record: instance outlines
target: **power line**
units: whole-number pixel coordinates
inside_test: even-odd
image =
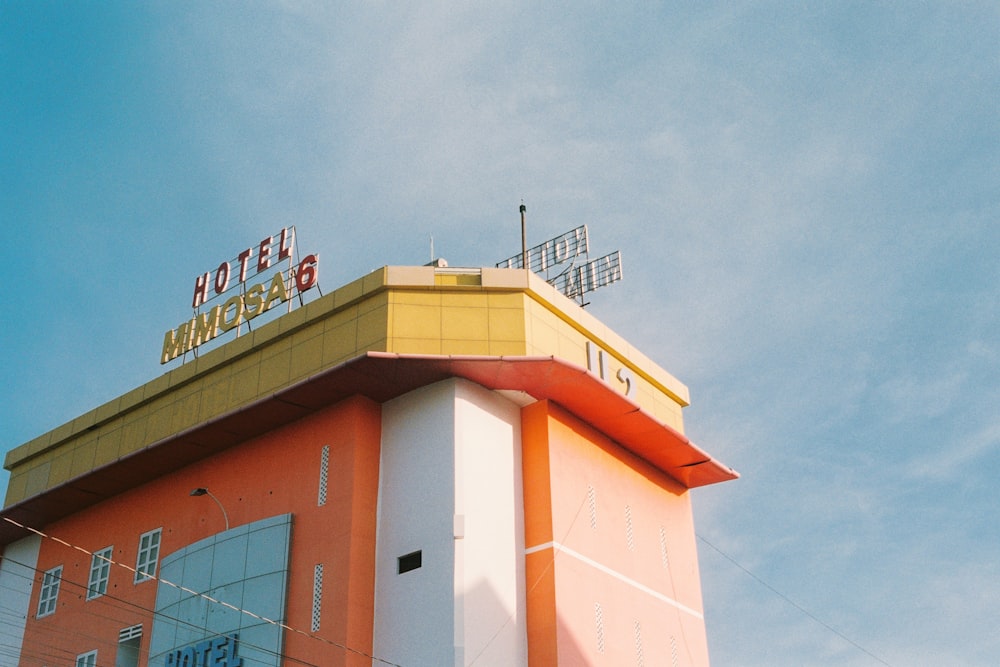
[[[155,617],[159,617],[195,629],[202,629],[199,625],[152,610],[144,606],[109,593],[105,593],[88,601],[88,611],[84,612],[75,609],[71,614],[102,618],[124,625],[130,625],[134,619],[124,619],[97,612],[93,607],[100,606],[122,610],[127,606]],[[67,630],[64,625],[59,628],[40,628],[44,631],[67,633],[89,640],[99,648],[102,646],[116,648],[120,642],[99,637],[77,630]],[[317,665],[256,645],[243,641],[242,645],[248,646],[266,653],[304,664],[308,667],[319,667]],[[77,589],[77,596],[89,590],[88,586],[63,576],[59,578],[61,584]],[[13,563],[36,573],[44,573],[41,569],[7,558],[7,562]],[[34,579],[18,572],[10,574],[28,580]],[[76,654],[63,650],[66,656],[71,657]],[[56,660],[55,654],[43,654]],[[121,607],[115,607],[111,602],[120,603]],[[44,655],[36,652],[33,657],[41,657]],[[15,623],[7,622],[8,627],[15,626]]]
[[[504,622],[501,624],[493,635],[484,645],[468,664],[471,667],[475,664],[514,617],[516,612],[508,615]],[[550,569],[554,566],[555,560],[555,554],[553,554],[553,558],[548,562],[531,585],[527,589],[525,595],[526,598],[537,586],[547,574]],[[573,517],[563,535],[564,540],[575,524],[587,499],[585,495],[581,500]]]
[[[490,638],[476,654],[471,661],[467,663],[469,667],[475,665],[514,617],[516,612],[507,616]],[[546,564],[532,583],[526,587],[525,597],[529,596],[555,565],[556,558],[560,553],[558,549],[554,549],[552,558]],[[582,511],[588,500],[589,490],[581,499],[575,512],[563,533],[559,542],[564,544],[580,516]],[[685,631],[683,622],[679,622],[680,633],[684,648],[690,660],[692,654],[689,640]],[[672,600],[677,598],[673,569],[667,567],[667,575],[670,582]],[[680,616],[680,609],[675,607],[675,611],[678,617]]]
[[[157,576],[144,573],[147,578],[177,589],[185,593],[202,598],[211,603],[217,604],[260,621],[358,655],[392,667],[402,667],[402,665],[385,660],[339,643],[290,626],[188,588]],[[893,666],[821,619],[794,601],[701,535],[696,533],[698,539],[742,571],[804,615],[886,667]],[[115,561],[18,522],[8,517],[2,518],[9,523],[94,558],[99,558],[135,574],[136,569],[126,564]],[[154,610],[105,593],[101,596],[136,608],[153,616],[158,616],[188,625],[192,624],[180,619],[168,617]],[[512,618],[508,617],[473,660],[477,660]],[[262,647],[254,647],[311,667],[317,667],[311,663],[283,654],[279,654]],[[84,590],[89,587],[61,576],[60,580]],[[38,573],[42,570],[6,558],[9,562],[14,563]],[[583,505],[582,501],[570,525],[570,529],[575,522]],[[531,588],[535,587],[552,563],[550,562]],[[76,633],[102,643],[110,643],[81,633]],[[110,620],[118,620],[106,616]]]
[[[213,604],[217,604],[265,623],[270,624],[292,633],[307,637],[391,667],[403,667],[403,666],[368,654],[362,651],[290,626],[284,623],[268,618],[197,591],[148,573],[144,572],[146,578],[174,588],[190,595],[199,597]],[[124,569],[135,575],[136,568],[95,553],[57,537],[18,522],[8,517],[1,517],[8,523],[92,557],[97,558]],[[126,602],[152,614],[158,613],[153,610]],[[299,660],[295,660],[308,665],[312,664]]]
[[[797,603],[792,600],[767,582],[699,534],[696,534],[699,540],[708,546],[745,573],[800,612],[878,662],[888,667],[892,667],[889,663],[874,654],[838,630],[834,628]]]

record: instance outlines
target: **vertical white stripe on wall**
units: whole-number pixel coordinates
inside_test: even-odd
[[[462,602],[461,641],[465,655],[463,664],[488,665],[527,665],[527,638],[525,620],[523,499],[521,489],[520,408],[505,398],[470,382],[459,381],[456,394],[456,513],[464,517],[464,538],[455,542],[457,564],[461,557],[461,578],[456,578],[456,599]]]
[[[36,609],[30,609],[30,601],[41,542],[41,536],[33,535],[7,545],[3,550],[0,562],[0,605],[4,620],[4,635],[0,645],[7,656],[20,656],[27,618],[35,616]]]
[[[521,496],[520,409],[506,398],[467,381],[452,378],[420,389],[383,404],[376,561],[374,652],[379,659],[402,664],[453,665],[527,664],[524,579],[523,506]],[[421,550],[422,566],[399,575],[398,557]]]
[[[414,391],[383,404],[375,578],[374,655],[388,663],[451,666],[454,661],[454,526],[455,522],[454,455],[455,389],[453,381],[443,381]],[[398,572],[399,556],[421,551],[421,567],[402,573]]]

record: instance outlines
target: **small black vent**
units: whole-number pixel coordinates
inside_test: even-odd
[[[398,574],[400,574],[420,568],[422,565],[422,551],[417,551],[398,557]]]

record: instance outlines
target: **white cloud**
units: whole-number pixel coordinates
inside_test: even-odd
[[[141,297],[81,288],[65,273],[42,276],[40,287],[88,304],[44,319],[48,336],[5,336],[13,355],[39,359],[56,345],[67,350],[56,365],[12,369],[6,418],[31,435],[42,423],[21,415],[43,393],[54,420],[59,410],[82,411],[157,374],[155,337],[177,320],[190,277],[256,235],[296,223],[301,241],[323,256],[323,286],[330,289],[384,263],[424,263],[432,233],[439,253],[454,263],[492,264],[519,244],[517,205],[526,200],[531,243],[587,223],[597,252],[622,249],[626,280],[593,295],[591,311],[691,387],[688,432],[702,447],[743,472],[742,480],[693,492],[699,530],[749,568],[892,664],[989,664],[986,619],[995,616],[992,563],[992,473],[997,470],[997,265],[995,113],[997,9],[984,3],[949,7],[734,5],[539,8],[519,2],[464,8],[444,3],[405,8],[375,2],[351,7],[292,1],[235,11],[221,5],[152,8],[141,29],[147,88],[129,87],[117,103],[145,121],[127,129],[101,125],[100,179],[39,161],[61,176],[57,226],[49,188],[25,190],[27,230],[100,227],[109,211],[130,211],[115,219],[102,262],[120,253],[143,268],[124,289]],[[869,664],[873,662],[702,548],[710,637],[717,664]],[[71,231],[50,240],[55,252],[71,254]],[[65,343],[77,331],[103,332],[86,345]],[[135,367],[144,343],[154,348],[149,367]],[[33,306],[19,301],[17,318],[30,318]],[[81,282],[90,289],[104,278],[87,274]]]

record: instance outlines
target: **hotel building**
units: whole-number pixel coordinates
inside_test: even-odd
[[[682,408],[689,403],[687,387],[538,276],[522,269],[384,267],[196,356],[189,354],[161,376],[11,451],[4,462],[11,478],[0,520],[0,664],[24,667],[370,666],[652,665],[700,666],[709,664],[690,490],[738,476],[683,436]]]

